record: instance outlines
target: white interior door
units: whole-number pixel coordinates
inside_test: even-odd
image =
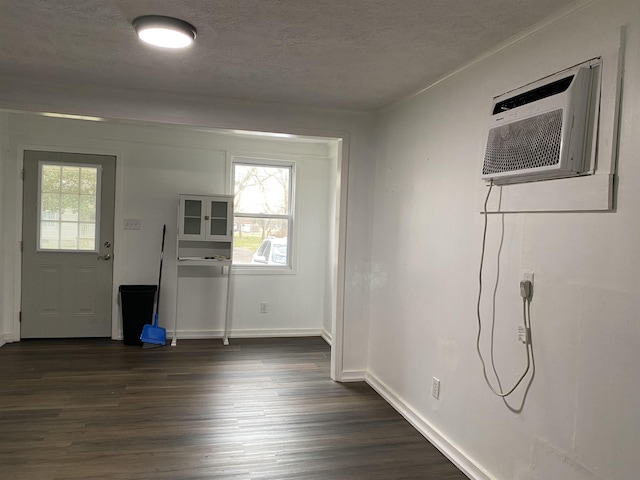
[[[24,159],[23,231],[22,297],[21,310],[21,338],[84,337],[109,337],[111,333],[111,303],[113,287],[112,252],[114,220],[115,174],[116,157],[112,156],[35,151],[25,151]]]

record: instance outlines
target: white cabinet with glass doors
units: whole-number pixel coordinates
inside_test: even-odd
[[[210,264],[214,261],[221,262],[230,265],[233,251],[233,196],[223,195],[179,195],[178,234],[177,256],[179,261],[186,261]]]
[[[223,336],[224,343],[228,345],[229,313],[228,307],[230,291],[229,280],[231,270],[233,247],[233,196],[225,195],[181,195],[177,196],[179,204],[178,214],[177,251],[178,269],[176,279],[176,296],[179,290],[179,278],[184,275],[189,276],[187,268],[181,274],[180,267],[186,266],[204,267],[210,267],[208,276],[226,276],[226,298],[220,301],[226,301],[225,325]],[[177,341],[178,300],[176,301],[176,322],[172,343],[175,347]]]
[[[233,197],[224,195],[179,195],[180,206],[179,221],[179,239],[186,240],[232,241],[233,235],[232,223],[233,209]]]

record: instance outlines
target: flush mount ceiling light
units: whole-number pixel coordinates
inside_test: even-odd
[[[192,44],[196,37],[197,32],[194,26],[184,21],[175,18],[155,15],[137,17],[132,23],[139,38],[145,42],[153,45],[165,48],[183,48]]]

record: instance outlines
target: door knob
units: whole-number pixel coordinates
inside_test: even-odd
[[[111,255],[110,254],[106,254],[104,255],[100,255],[97,257],[99,261],[100,260],[107,261],[111,259]]]

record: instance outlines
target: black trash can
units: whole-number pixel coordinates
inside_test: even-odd
[[[140,338],[144,325],[153,323],[153,315],[155,294],[157,289],[157,285],[121,285],[119,289],[121,300],[123,327],[124,344],[129,345],[142,345]]]

